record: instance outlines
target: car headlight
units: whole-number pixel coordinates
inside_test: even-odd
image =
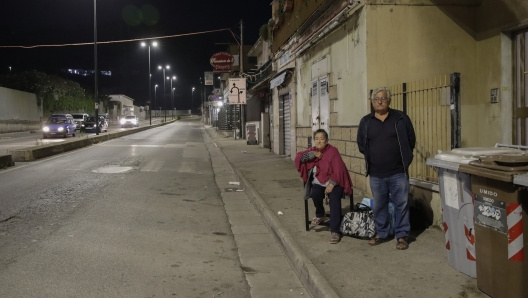
[[[63,131],[65,129],[63,127],[59,127],[58,130],[59,131]]]
[[[43,131],[45,132],[49,132],[50,128],[49,130],[49,127],[43,127]]]
[[[83,124],[81,124],[81,127],[85,127],[85,125]]]
[[[126,122],[126,118],[125,120],[124,118],[120,120],[121,125],[122,124],[125,124]]]
[[[134,118],[132,121],[133,124],[136,124],[137,122]]]

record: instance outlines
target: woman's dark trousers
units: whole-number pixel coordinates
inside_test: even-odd
[[[343,196],[344,189],[339,185],[335,185],[332,191],[328,196],[329,197],[330,213],[330,228],[331,232],[340,233],[341,213],[342,213],[341,200]],[[324,191],[327,188],[317,184],[313,184],[312,186],[310,195],[313,200],[316,211],[316,217],[321,217],[325,216],[324,199],[325,195]]]

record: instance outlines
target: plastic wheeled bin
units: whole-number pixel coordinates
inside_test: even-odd
[[[468,163],[479,158],[477,156],[485,154],[516,153],[522,153],[522,151],[517,149],[490,147],[492,148],[486,148],[458,148],[451,151],[440,153],[433,158],[427,159],[426,164],[437,168],[439,179],[439,190],[442,204],[443,226],[446,242],[445,242],[448,264],[456,270],[476,279],[477,276],[476,266],[475,237],[473,218],[473,204],[470,175],[468,174],[459,172],[459,165]]]
[[[528,262],[523,254],[528,244],[528,237],[523,237],[523,231],[528,231],[528,192],[526,186],[513,184],[513,179],[516,174],[524,174],[528,172],[528,158],[525,154],[519,155],[504,154],[493,156],[482,156],[476,161],[472,161],[467,165],[461,165],[458,171],[470,174],[474,201],[475,234],[477,241],[476,249],[477,259],[477,285],[479,289],[492,297],[524,298],[528,297]]]
[[[258,145],[257,126],[255,123],[246,123],[246,133],[247,145]]]

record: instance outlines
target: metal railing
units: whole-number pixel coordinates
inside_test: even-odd
[[[460,110],[459,95],[460,73],[448,75],[390,86],[392,95],[391,107],[405,112],[410,118],[414,126],[416,137],[416,143],[414,151],[414,159],[409,169],[411,178],[438,183],[438,175],[433,167],[426,165],[427,158],[434,157],[438,152],[460,147]]]

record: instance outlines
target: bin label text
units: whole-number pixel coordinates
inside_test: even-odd
[[[475,223],[485,227],[490,228],[499,232],[506,234],[507,232],[507,216],[505,208],[506,206],[505,202],[494,199],[489,198],[478,194],[474,194],[475,200],[474,213],[475,219]]]
[[[480,193],[485,195],[497,197],[498,195],[498,193],[496,192],[484,189],[479,189]]]

